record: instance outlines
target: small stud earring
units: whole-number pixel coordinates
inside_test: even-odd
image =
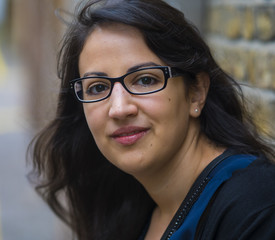
[[[197,114],[199,112],[198,108],[196,108],[195,111]]]

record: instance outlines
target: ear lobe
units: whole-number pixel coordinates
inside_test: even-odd
[[[191,89],[190,90],[190,115],[193,117],[199,117],[200,113],[203,108],[204,107],[208,92],[210,84],[210,79],[208,74],[204,72],[200,72],[202,73],[197,74],[196,79],[197,77],[197,84]]]

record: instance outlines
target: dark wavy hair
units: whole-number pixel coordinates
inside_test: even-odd
[[[114,167],[101,153],[97,147],[87,125],[81,104],[77,102],[69,90],[69,81],[79,77],[78,60],[87,36],[99,25],[111,23],[121,23],[135,27],[142,33],[147,44],[154,53],[168,65],[189,73],[189,77],[184,79],[185,83],[188,88],[195,86],[197,73],[206,72],[210,78],[210,87],[205,106],[202,111],[200,118],[201,131],[216,145],[235,149],[243,153],[274,156],[274,153],[257,132],[256,128],[246,111],[243,102],[244,98],[240,86],[218,66],[212,56],[208,47],[195,27],[185,19],[184,14],[160,0],[112,0],[106,1],[86,1],[79,6],[75,19],[70,25],[64,38],[62,47],[60,51],[58,69],[61,85],[57,111],[55,119],[33,140],[30,149],[33,161],[32,177],[36,177],[37,184],[36,188],[56,214],[68,224],[80,240],[97,239],[137,239],[155,204],[140,183],[131,176]]]

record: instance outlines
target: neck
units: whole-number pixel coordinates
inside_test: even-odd
[[[188,146],[184,148],[179,154],[169,161],[169,165],[165,165],[162,169],[155,169],[155,171],[148,174],[137,179],[141,182],[157,206],[153,215],[161,222],[163,220],[164,225],[168,225],[196,179],[206,166],[216,157],[222,153],[224,149],[218,149],[211,145],[204,135],[197,134],[190,142]]]

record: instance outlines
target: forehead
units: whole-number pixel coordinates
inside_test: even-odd
[[[103,22],[98,24],[94,27],[92,32],[91,33],[95,31],[101,31],[105,30],[105,31],[125,33],[132,34],[142,35],[140,30],[137,28],[130,25],[125,24],[116,22]]]
[[[145,42],[144,37],[140,30],[134,27],[124,24],[112,22],[107,22],[99,24],[95,25],[87,37],[84,44],[84,49],[87,44],[87,43],[93,41],[94,39],[94,45],[96,42],[99,44],[103,43],[96,40],[99,39],[104,40],[105,44],[107,42],[107,38],[110,41],[114,42],[119,39],[119,41],[123,41],[123,37],[126,40],[132,39],[131,38],[140,40]]]
[[[79,69],[82,74],[88,71],[107,71],[117,69],[123,69],[125,71],[135,65],[141,64],[145,62],[153,62],[159,65],[165,65],[152,50],[148,46],[145,41],[142,33],[136,28],[123,24],[113,23],[111,24],[104,24],[96,27],[87,38],[79,59]]]

